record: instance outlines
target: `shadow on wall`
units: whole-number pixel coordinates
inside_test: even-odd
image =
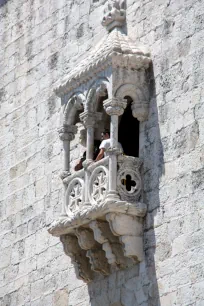
[[[0,0],[0,7],[7,3],[8,0]]]
[[[158,240],[157,234],[154,229],[157,228],[159,220],[158,216],[162,216],[163,211],[160,205],[160,194],[159,196],[160,179],[165,173],[163,147],[161,139],[159,121],[158,115],[157,96],[155,84],[155,80],[153,66],[150,66],[150,106],[149,119],[144,128],[144,145],[142,155],[144,158],[144,201],[147,205],[147,214],[144,223],[144,241],[145,263],[147,278],[149,282],[148,291],[148,300],[146,305],[151,306],[160,306],[160,300],[157,276],[157,262],[165,258],[165,241],[162,242],[162,238]],[[158,256],[155,256],[155,251],[157,251]]]
[[[151,67],[149,72],[150,74],[150,105],[149,120],[141,125],[142,146],[140,151],[140,155],[144,161],[144,202],[147,204],[148,208],[147,214],[144,223],[144,248],[145,258],[143,262],[128,269],[115,272],[108,277],[104,277],[97,275],[95,280],[88,285],[91,306],[149,306],[160,306],[160,301],[158,285],[156,273],[156,262],[155,258],[156,242],[156,236],[154,228],[155,219],[157,218],[157,214],[161,214],[159,191],[159,186],[160,178],[164,173],[163,149],[160,136],[160,131],[158,119],[158,115],[155,85],[153,67]],[[165,246],[161,243],[157,247],[160,251],[164,251],[163,255],[165,256],[165,249],[161,249]]]

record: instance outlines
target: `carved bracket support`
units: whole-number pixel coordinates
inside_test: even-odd
[[[105,252],[102,250],[100,246],[94,238],[93,232],[91,230],[83,228],[78,228],[76,231],[77,239],[78,237],[78,242],[81,248],[87,251],[86,256],[88,257],[93,271],[99,272],[104,275],[108,275],[109,273],[109,267],[105,256]]]
[[[63,245],[65,254],[71,257],[72,260],[75,266],[77,275],[78,277],[86,282],[90,282],[92,280],[93,276],[89,262],[86,256],[86,252],[82,249],[79,246],[77,238],[74,236],[66,235],[64,235],[60,237],[60,239]]]
[[[115,266],[119,266],[120,268],[124,268],[125,266],[125,260],[118,237],[114,236],[110,229],[110,228],[107,222],[96,220],[98,221],[92,221],[89,225],[89,227],[93,230],[95,239],[98,243],[102,244],[102,247],[106,254],[106,258],[107,258],[109,264]]]
[[[124,253],[125,256],[133,259],[134,261],[139,262],[143,260],[143,240],[142,219],[138,217],[128,215],[111,213],[106,215],[106,218],[114,235],[119,236],[120,241],[123,245],[123,249]]]

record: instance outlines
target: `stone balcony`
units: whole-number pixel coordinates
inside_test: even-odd
[[[130,156],[123,155],[117,150],[118,146],[119,126],[127,109],[131,110],[128,125],[134,118],[141,122],[148,120],[149,112],[149,85],[150,81],[149,72],[151,65],[150,53],[144,48],[135,43],[127,34],[125,25],[126,15],[126,8],[123,1],[116,0],[107,3],[102,21],[102,25],[107,28],[107,33],[103,38],[67,76],[65,80],[61,80],[55,91],[61,99],[62,109],[62,125],[59,131],[60,138],[63,142],[64,154],[64,163],[62,177],[65,188],[65,200],[62,205],[62,215],[50,225],[49,231],[52,235],[60,237],[63,244],[65,253],[71,257],[77,268],[79,277],[88,282],[92,280],[96,271],[106,276],[116,269],[122,269],[143,260],[143,218],[146,212],[146,206],[142,201],[142,191],[143,191],[140,159]],[[86,160],[83,164],[83,169],[70,175],[70,142],[76,137],[78,121],[82,123],[86,132]],[[109,155],[98,162],[93,162],[94,158],[93,154],[94,140],[100,140],[99,134],[105,129],[110,129],[110,148],[105,153]],[[132,135],[130,139],[132,145],[139,148],[139,136],[135,131],[135,125],[123,130],[124,135]],[[138,153],[127,151],[123,143],[122,144],[124,152],[137,157]]]
[[[87,282],[91,281],[95,271],[107,276],[114,270],[125,268],[143,260],[143,232],[142,228],[143,218],[146,212],[146,205],[141,202],[142,194],[141,163],[139,158],[132,157],[119,154],[117,160],[116,194],[111,194],[109,186],[110,173],[109,170],[110,157],[108,156],[98,162],[84,163],[85,168],[65,178],[63,182],[66,186],[65,198],[63,210],[63,215],[53,222],[49,229],[50,233],[55,236],[59,236],[64,248],[65,253],[70,256],[77,267],[78,272],[78,276]]]

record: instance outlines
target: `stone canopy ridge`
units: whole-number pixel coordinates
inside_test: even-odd
[[[134,41],[127,35],[123,31],[121,27],[116,27],[103,38],[89,54],[86,58],[75,67],[61,84],[60,86],[55,89],[57,95],[61,96],[65,94],[69,91],[77,87],[93,78],[95,74],[96,74],[110,66],[115,67],[123,67],[129,69],[133,69],[148,68],[151,61],[150,57],[150,53],[143,50],[142,47],[136,46]]]

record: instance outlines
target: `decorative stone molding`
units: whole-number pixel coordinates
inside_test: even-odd
[[[142,47],[137,45],[122,29],[126,18],[125,1],[114,0],[109,2],[102,23],[107,28],[108,33],[95,48],[91,51],[86,59],[80,63],[68,74],[67,79],[56,88],[56,93],[61,97],[64,108],[64,114],[62,126],[59,130],[59,135],[64,147],[64,168],[61,176],[65,189],[65,199],[63,203],[61,216],[53,222],[49,228],[49,233],[60,238],[63,244],[65,253],[71,257],[77,268],[79,277],[88,282],[93,280],[95,271],[106,276],[113,271],[126,268],[143,260],[143,237],[142,224],[147,208],[143,200],[143,188],[141,170],[142,161],[138,158],[123,155],[118,148],[118,130],[119,118],[123,113],[127,105],[131,99],[132,115],[140,121],[147,120],[149,107],[148,69],[151,63],[150,54]],[[70,169],[70,143],[77,131],[75,124],[81,119],[86,135],[86,159],[83,163],[83,169],[73,173]],[[110,147],[107,151],[107,156],[98,162],[93,162],[93,150],[95,137],[99,134],[100,130],[95,131],[102,118],[106,117],[107,113],[110,117]],[[103,102],[104,111],[103,116],[99,103]],[[104,102],[101,97],[108,97]]]
[[[67,190],[66,194],[67,193],[69,198],[67,202],[69,203],[66,208],[67,215],[71,215],[75,213],[80,210],[81,206],[82,206],[83,196],[84,181],[82,179],[78,178],[74,178],[70,183],[68,186]]]
[[[106,254],[106,258],[107,258],[109,264],[113,266],[117,266],[120,268],[124,268],[126,265],[125,258],[122,251],[121,246],[117,237],[113,235],[107,223],[107,222],[95,220],[95,221],[90,222],[89,226],[93,231],[95,240],[101,244],[102,244],[102,247]]]
[[[91,127],[92,127],[101,120],[102,116],[102,114],[98,112],[99,113],[90,112],[86,111],[80,114],[80,119],[83,123],[86,128]]]
[[[142,181],[140,171],[142,163],[141,162],[138,158],[133,157],[129,156],[119,155],[118,158],[118,163],[119,167],[117,179],[117,186],[119,194],[122,200],[126,201],[130,201],[134,202],[139,200],[141,196],[142,188]]]
[[[138,217],[134,216],[127,215],[121,214],[111,213],[106,215],[106,218],[114,235],[119,236],[120,236],[120,241],[123,245],[124,255],[131,258],[137,262],[139,262],[143,260],[143,232],[142,230],[143,226],[142,219]]]
[[[102,166],[98,166],[98,167],[94,169],[89,180],[89,188],[88,186],[89,196],[90,202],[94,205],[99,203],[103,201],[104,200],[107,193],[108,187],[108,170],[106,167]]]
[[[114,80],[117,80],[118,73],[118,69],[120,69],[121,73],[124,68],[128,71],[128,74],[126,70],[126,78],[127,79],[123,78],[123,84],[127,84],[130,83],[135,84],[135,81],[129,82],[131,73],[138,71],[139,72],[147,70],[149,67],[151,62],[150,53],[143,47],[139,45],[136,45],[134,41],[119,28],[114,26],[114,21],[111,26],[111,30],[101,41],[90,53],[86,59],[85,59],[75,67],[67,77],[65,81],[58,86],[55,90],[56,94],[61,97],[84,84],[88,83],[92,79],[97,79],[99,74],[103,71],[107,70],[109,67],[114,68],[113,74],[114,76]],[[117,11],[117,8],[113,8],[113,10]]]
[[[76,268],[76,272],[78,277],[86,282],[90,282],[91,281],[93,277],[93,273],[90,267],[89,261],[87,257],[86,256],[86,252],[79,247],[78,241],[76,237],[75,236],[65,235],[61,235],[60,239],[63,245],[65,254],[71,257],[72,261]]]
[[[94,238],[93,232],[90,230],[82,228],[80,228],[76,230],[76,234],[78,238],[79,245],[80,245],[82,249],[87,250],[86,256],[90,259],[90,261],[91,267],[93,271],[99,272],[104,275],[108,275],[109,273],[109,267],[105,256],[105,252],[101,249],[99,244],[98,244]]]
[[[67,185],[65,196],[64,210],[66,211],[67,216],[71,217],[75,215],[82,207],[82,206],[84,199],[84,171],[82,170],[77,172],[72,175],[70,175],[63,180],[63,183]]]
[[[75,135],[77,132],[77,126],[73,125],[63,125],[62,127],[58,129],[59,136],[60,140],[64,141],[66,140],[70,141],[74,139]]]
[[[126,109],[127,101],[124,99],[110,98],[112,99],[105,100],[103,104],[105,109],[106,113],[111,116],[114,115],[121,116],[123,114],[125,107]]]
[[[122,200],[120,201],[111,203],[111,204],[105,201],[99,205],[92,207],[86,207],[86,209],[82,208],[75,216],[63,216],[53,221],[48,230],[51,235],[58,237],[69,233],[73,233],[75,229],[81,226],[89,224],[90,220],[95,220],[100,219],[107,214],[111,212],[115,213],[128,214],[132,216],[138,216],[143,218],[145,215],[147,210],[147,206],[142,202],[130,203]]]

